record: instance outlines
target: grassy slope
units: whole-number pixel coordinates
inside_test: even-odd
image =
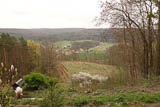
[[[68,70],[70,75],[75,74],[81,72],[86,72],[91,74],[95,74],[104,75],[102,76],[109,75],[107,74],[116,70],[116,69],[115,67],[108,65],[97,64],[93,63],[83,62],[78,62],[72,61],[74,62],[65,62],[63,63],[64,65]]]
[[[68,69],[69,78],[70,76],[69,80],[66,81],[62,83],[64,88],[66,89],[71,88],[72,83],[71,82],[71,76],[74,74],[78,74],[80,72],[84,72],[88,73],[92,75],[100,75],[105,77],[109,77],[107,76],[111,74],[109,73],[116,71],[116,68],[112,66],[108,65],[99,64],[86,62],[70,61],[65,61],[67,62],[63,62],[64,66]]]

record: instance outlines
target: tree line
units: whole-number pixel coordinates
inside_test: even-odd
[[[34,41],[26,40],[22,37],[18,38],[16,38],[13,36],[11,36],[7,33],[2,33],[0,36],[0,64],[1,62],[0,69],[0,79],[4,84],[12,82],[10,83],[12,84],[20,78],[21,78],[25,75],[31,72],[38,72],[51,76],[57,76],[61,73],[57,72],[58,70],[57,65],[58,67],[58,54],[57,54],[54,46],[46,42],[40,44]]]
[[[158,0],[119,0],[121,1],[115,0],[104,0],[106,1],[101,1],[101,12],[99,17],[97,17],[98,21],[98,24],[104,24],[108,23],[111,27],[115,28],[119,28],[123,29],[120,34],[120,31],[119,34],[119,41],[120,41],[119,45],[112,48],[111,52],[115,54],[111,54],[112,56],[113,57],[111,62],[115,62],[120,64],[119,65],[128,70],[132,78],[137,78],[138,74],[142,74],[143,77],[147,78],[152,75],[160,75],[160,1]],[[113,58],[116,53],[118,54],[120,62],[112,61],[114,60],[118,60]]]

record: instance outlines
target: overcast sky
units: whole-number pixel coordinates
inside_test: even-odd
[[[0,24],[0,28],[83,28],[90,28],[95,27],[93,21],[95,17],[99,15],[100,10],[99,5],[99,0],[0,0]]]

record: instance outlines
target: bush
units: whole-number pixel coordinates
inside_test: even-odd
[[[46,76],[40,73],[37,73],[33,72],[29,74],[23,77],[23,78],[25,82],[26,83],[27,83],[26,87],[29,89],[36,90],[42,88],[47,88],[51,85],[54,85],[58,83],[58,80],[57,79]]]
[[[64,105],[64,96],[63,91],[59,86],[58,84],[54,85],[53,85],[49,87],[48,92],[42,101],[41,100],[40,107],[63,107]]]
[[[92,75],[88,73],[82,72],[77,73],[79,74],[73,74],[72,77],[72,83],[75,84],[79,83],[80,87],[83,87],[91,85],[95,83],[103,83],[107,81],[108,79],[108,77],[106,77],[98,75]]]

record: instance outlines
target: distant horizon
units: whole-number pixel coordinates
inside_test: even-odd
[[[74,27],[73,28],[69,27],[67,28],[0,28],[1,29],[109,29],[106,27],[107,28],[102,27],[96,28],[92,27],[94,28],[84,28],[86,27],[82,28]]]
[[[101,11],[100,4],[100,0],[3,0],[5,1],[1,1],[0,11],[2,18],[1,16],[0,24],[0,28],[15,28],[26,29],[45,28],[94,28],[101,28],[101,26],[96,26],[96,23],[95,18],[99,16]],[[107,26],[109,25],[104,25]]]

